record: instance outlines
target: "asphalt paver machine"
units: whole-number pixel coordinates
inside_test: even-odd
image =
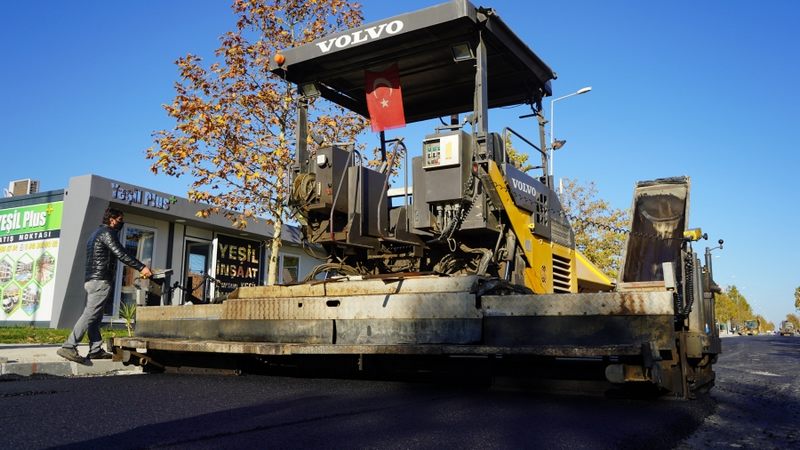
[[[292,198],[306,243],[324,251],[327,259],[299,284],[239,288],[220,304],[142,307],[137,312],[135,337],[114,339],[115,358],[157,369],[230,366],[246,361],[276,367],[308,361],[331,361],[363,371],[380,366],[423,368],[457,365],[494,374],[600,379],[617,386],[648,386],[664,394],[686,399],[712,386],[720,343],[714,321],[714,281],[691,247],[702,233],[688,229],[689,178],[679,177],[640,182],[635,185],[631,223],[619,278],[611,281],[576,249],[574,233],[549,177],[542,100],[550,95],[555,73],[513,33],[493,9],[476,7],[464,0],[456,0],[344,31],[284,52],[270,70],[298,87],[298,127]],[[365,84],[365,72],[395,66],[401,83],[405,123],[444,118],[417,146],[423,152],[403,168],[413,180],[397,192],[389,189],[391,163],[375,169],[365,166],[352,144],[310,144],[306,122],[310,102],[318,96],[369,118],[366,96],[376,87]],[[489,128],[490,109],[529,104],[534,140],[511,128]],[[508,156],[508,135],[518,135],[541,160],[541,175],[521,171]],[[401,140],[388,140],[381,134],[381,152],[390,163]]]

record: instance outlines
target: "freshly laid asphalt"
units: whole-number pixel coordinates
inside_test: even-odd
[[[119,362],[115,362],[111,360],[87,360],[86,364],[81,364],[67,360],[57,355],[57,351],[61,346],[57,344],[0,344],[0,377],[26,376],[37,375],[48,375],[66,377],[141,373],[141,368],[133,365],[126,366]],[[82,357],[88,353],[88,344],[78,345],[78,351]]]

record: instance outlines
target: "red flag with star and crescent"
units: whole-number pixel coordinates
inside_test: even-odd
[[[377,132],[405,126],[405,120],[400,82],[399,72],[397,64],[394,64],[381,72],[365,71],[365,91],[368,110],[370,116],[372,131]]]

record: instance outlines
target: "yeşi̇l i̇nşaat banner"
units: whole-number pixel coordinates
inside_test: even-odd
[[[57,259],[63,208],[63,201],[0,209],[0,321],[17,322],[50,321],[52,313],[55,271]]]
[[[218,280],[216,295],[226,294],[241,286],[253,286],[258,285],[260,278],[260,245],[258,241],[246,240],[223,235],[218,235],[218,249],[215,275]]]

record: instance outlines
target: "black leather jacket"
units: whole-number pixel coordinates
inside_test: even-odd
[[[91,236],[87,243],[85,281],[96,280],[100,280],[113,281],[116,273],[116,260],[118,259],[125,264],[134,268],[139,271],[146,265],[128,254],[119,242],[117,231],[112,229],[107,225],[101,225]]]

